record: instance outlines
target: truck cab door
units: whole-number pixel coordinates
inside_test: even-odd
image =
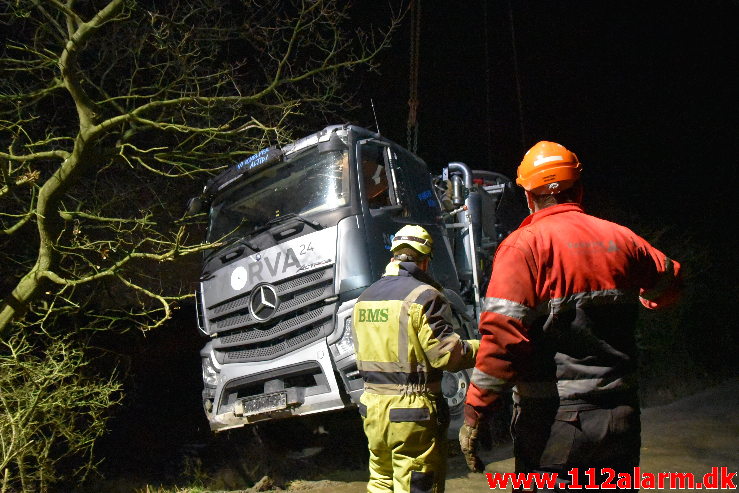
[[[424,163],[412,154],[380,141],[368,139],[358,143],[356,150],[361,200],[368,251],[373,279],[380,278],[391,256],[390,248],[392,237],[403,224],[419,224],[428,230],[434,241],[434,257],[431,262],[430,273],[439,283],[453,290],[459,290],[459,284],[444,227],[439,217],[441,212],[432,190],[431,177]]]
[[[403,208],[393,180],[393,169],[394,153],[389,145],[373,140],[363,140],[358,143],[356,152],[360,193],[367,249],[373,279],[378,279],[382,274],[391,256],[390,247],[392,237],[399,228],[399,222],[395,219],[402,214]]]

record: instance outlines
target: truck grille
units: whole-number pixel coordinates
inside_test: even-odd
[[[327,310],[325,306],[293,317],[286,318],[268,328],[261,328],[257,330],[251,329],[246,329],[235,331],[223,336],[219,337],[218,341],[222,347],[237,345],[257,341],[270,340],[283,334],[292,331],[297,328],[310,324],[322,316],[325,310],[331,316],[331,309]]]
[[[271,359],[325,337],[333,330],[333,316],[335,312],[335,304],[324,301],[334,295],[333,282],[333,267],[324,269],[273,284],[280,300],[276,313],[268,321],[260,322],[249,313],[249,298],[251,293],[246,293],[238,298],[208,308],[207,313],[211,333],[217,332],[219,336],[212,341],[217,360],[222,363],[233,363]]]
[[[275,286],[280,294],[287,292],[301,286],[314,283],[323,279],[332,273],[329,268],[324,270],[300,277],[298,277],[288,280],[281,284]],[[249,292],[238,298],[223,304],[217,305],[210,310],[211,315],[216,317],[240,308],[247,308],[250,292]]]
[[[293,337],[279,341],[271,342],[259,346],[236,350],[229,350],[223,352],[227,363],[251,361],[274,358],[292,349],[302,346],[319,339],[324,335],[323,326],[309,328],[306,330],[293,333]],[[331,324],[326,324],[329,328]]]

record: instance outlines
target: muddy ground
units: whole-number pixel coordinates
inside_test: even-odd
[[[360,493],[366,491],[367,469],[366,441],[356,415],[346,414],[342,420],[334,417],[325,425],[307,424],[309,420],[276,422],[217,435],[209,445],[201,444],[189,448],[166,464],[152,459],[161,455],[155,448],[157,443],[150,434],[148,445],[135,447],[136,462],[122,453],[107,462],[110,472],[107,479],[89,487],[74,489],[75,493],[136,493],[145,492],[170,493],[251,493],[255,492]],[[739,471],[739,377],[669,404],[644,409],[642,415],[642,471],[651,473],[668,472],[691,472],[701,478],[714,467],[726,466],[731,471]],[[489,490],[485,476],[468,472],[456,442],[451,442],[447,491],[453,493],[469,493]],[[512,445],[502,428],[498,444],[480,454],[487,464],[486,472],[513,472]],[[290,424],[306,425],[303,429],[290,428]],[[130,436],[116,443],[122,444],[134,439]],[[266,474],[266,481],[256,482]],[[135,466],[123,467],[126,462]]]
[[[739,378],[668,405],[644,409],[642,414],[643,440],[641,465],[643,472],[690,472],[702,476],[716,466],[726,466],[731,471],[739,471]],[[289,490],[310,493],[361,493],[365,491],[367,475],[365,469],[351,471],[328,471],[325,479],[309,481],[293,481]],[[488,487],[483,475],[469,473],[461,456],[457,454],[450,458],[447,491],[454,493],[468,493],[486,491]],[[483,460],[487,463],[486,472],[513,472],[512,446],[506,444],[481,453]]]

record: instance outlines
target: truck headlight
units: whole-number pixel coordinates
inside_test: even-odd
[[[345,319],[343,335],[341,337],[335,344],[337,350],[339,355],[350,354],[354,352],[354,347],[352,333],[352,320],[351,315]]]
[[[210,356],[202,358],[202,374],[204,385],[210,387],[216,387],[217,383],[218,372],[212,362]]]

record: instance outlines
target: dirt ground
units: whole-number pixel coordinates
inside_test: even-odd
[[[701,477],[715,466],[726,466],[731,471],[739,471],[739,379],[735,379],[718,386],[668,405],[644,409],[642,415],[642,444],[641,464],[642,472],[691,472]],[[290,491],[309,493],[362,493],[366,491],[366,470],[335,472],[325,479],[317,481],[294,481],[290,487]],[[446,489],[452,493],[469,493],[489,490],[485,476],[468,472],[461,456],[457,455],[450,458]],[[513,462],[511,445],[481,453],[483,460],[487,463],[486,472],[513,472]],[[739,474],[735,482],[739,482]]]

